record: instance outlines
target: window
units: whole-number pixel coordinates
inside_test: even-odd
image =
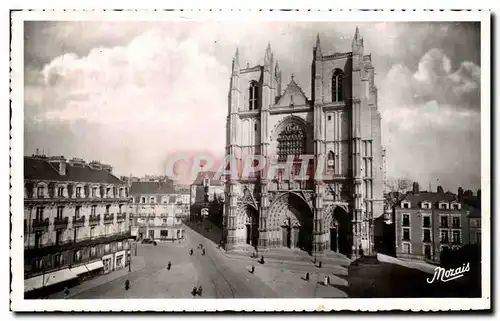
[[[106,215],[109,215],[110,205],[106,205],[105,212]]]
[[[167,202],[168,204],[168,197],[164,196],[162,199],[162,203],[166,204]]]
[[[168,237],[168,230],[161,230],[160,233],[161,237]]]
[[[92,257],[96,257],[97,255],[97,250],[96,246],[92,246],[90,249],[90,256]]]
[[[146,203],[146,198],[144,197],[141,198],[141,203]]]
[[[460,204],[457,203],[453,203],[452,205],[452,209],[455,210],[460,210]]]
[[[105,253],[109,253],[110,251],[110,244],[105,244],[104,249]]]
[[[331,150],[328,154],[328,158],[327,163],[328,169],[334,171],[335,169],[335,155]]]
[[[446,216],[441,216],[440,219],[441,227],[444,228],[448,228],[448,217]]]
[[[460,228],[460,217],[453,217],[452,220],[452,228]]]
[[[77,263],[80,262],[81,258],[81,252],[80,250],[76,250],[75,252],[74,250],[73,258],[73,262]]]
[[[36,210],[36,220],[39,221],[43,221],[44,217],[43,212],[44,212],[44,208],[42,207],[37,207]]]
[[[410,207],[410,203],[408,202],[403,202],[402,204],[402,208],[409,209]]]
[[[96,210],[97,206],[95,205],[94,204],[91,208],[91,216],[94,216],[94,218],[96,214]]]
[[[439,209],[447,209],[447,204],[445,203],[440,203],[439,205]]]
[[[440,242],[443,243],[449,243],[448,231],[441,231],[440,234]]]
[[[155,203],[155,197],[150,197],[150,203]]]
[[[41,231],[37,231],[36,233],[35,231],[35,242],[34,246],[35,248],[39,248],[41,246],[42,240],[42,233]]]
[[[76,196],[77,198],[81,198],[82,197],[81,192],[82,188],[81,187],[77,187],[76,190]]]
[[[342,85],[343,81],[343,73],[341,70],[337,69],[334,73],[332,77],[332,101],[334,102],[338,102],[343,101],[343,89]]]
[[[167,223],[167,219],[163,219],[163,223]]]
[[[331,121],[331,115],[328,115],[328,121]]]
[[[423,242],[431,242],[431,233],[430,229],[424,229],[423,232]]]
[[[117,249],[118,251],[122,250],[123,247],[123,243],[122,242],[118,242],[117,245]]]
[[[429,209],[430,208],[430,204],[426,202],[423,202],[422,204],[422,208],[425,209]]]
[[[409,227],[410,225],[410,215],[408,214],[403,214],[402,226],[404,226]]]
[[[258,108],[258,88],[257,83],[256,81],[252,81],[250,84],[249,91],[249,110],[253,110]]]
[[[280,132],[277,139],[278,143],[278,162],[286,162],[288,156],[294,156],[298,160],[300,155],[305,154],[305,148],[306,138],[305,131],[301,127],[301,126],[295,123],[290,123]]]
[[[480,220],[478,219],[472,218],[474,219],[470,219],[470,227],[475,228],[479,228],[480,226]]]
[[[403,253],[406,254],[411,254],[411,245],[407,243],[404,243],[403,246]]]
[[[80,239],[81,229],[82,228],[76,227],[74,229],[74,237],[75,241],[78,241]]]
[[[461,242],[460,231],[453,231],[453,244],[461,244]]]
[[[64,263],[64,258],[62,254],[60,253],[59,253],[55,255],[55,265],[58,266],[62,266]]]
[[[258,129],[258,125],[256,124],[254,124],[254,130],[257,131]]]
[[[430,228],[430,216],[423,216],[423,227],[428,228]]]
[[[56,216],[57,214],[56,218],[58,219],[62,219],[63,217],[63,211],[64,207],[63,206],[59,206],[58,208],[57,206],[57,212]]]
[[[119,205],[119,214],[122,214],[122,209],[123,205]]]
[[[62,242],[62,230],[57,230],[56,233],[56,237],[55,244],[58,245]]]
[[[105,232],[106,234],[110,234],[111,232],[111,225],[113,224],[105,224]]]
[[[34,264],[34,268],[35,270],[39,270],[43,269],[44,265],[43,260],[42,258],[37,258],[36,260],[35,258]]]
[[[95,233],[95,227],[93,226],[91,227],[90,228],[90,238],[92,239],[94,237]]]
[[[58,187],[58,189],[57,196],[59,197],[63,197],[64,195],[64,187]]]
[[[112,197],[111,192],[111,188],[109,187],[107,188],[106,189],[106,193],[105,197]]]
[[[408,228],[403,228],[403,240],[408,241],[410,240],[410,229]]]
[[[98,187],[93,187],[92,192],[92,196],[94,197],[98,197]]]
[[[43,186],[39,186],[37,189],[37,198],[43,198],[44,196],[44,188]]]

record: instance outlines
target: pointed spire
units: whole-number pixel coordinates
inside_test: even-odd
[[[360,27],[356,26],[354,38],[356,40],[360,38],[359,29],[359,28]]]
[[[316,58],[320,58],[322,57],[322,53],[320,43],[320,38],[319,33],[317,33],[316,46],[315,44],[314,51],[314,57]]]
[[[239,49],[237,46],[235,54],[233,58],[233,64],[232,66],[233,72],[239,72]]]
[[[271,61],[272,59],[272,54],[270,42],[268,42],[268,44],[266,48],[265,55],[265,60],[264,58],[265,63],[267,63]]]
[[[280,68],[279,66],[279,62],[277,59],[275,66],[275,74],[276,76],[280,76],[281,74]]]

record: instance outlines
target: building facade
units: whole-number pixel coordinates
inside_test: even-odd
[[[216,174],[216,172],[208,171],[200,171],[191,186],[191,204],[198,204],[208,206],[209,203],[213,201],[219,197],[224,197],[224,185],[220,179]]]
[[[460,248],[464,245],[470,243],[469,232],[469,213],[456,195],[449,192],[441,192],[418,192],[414,191],[408,194],[394,210],[395,217],[394,221],[396,254],[397,257],[432,261],[433,262],[439,262],[443,251],[450,250],[455,250]]]
[[[189,215],[189,194],[182,192],[176,190],[171,180],[164,181],[135,181],[130,183],[130,195],[131,199],[130,210],[132,214],[133,235],[138,239],[167,240],[173,241],[184,237],[184,230],[182,220],[186,215]]]
[[[125,267],[128,263],[129,235],[128,189],[125,183],[112,174],[111,166],[95,162],[88,163],[80,159],[67,160],[63,157],[48,157],[42,156],[24,157],[24,256],[25,292],[37,291],[93,273],[105,273]]]
[[[271,247],[297,247],[318,254],[331,250],[349,255],[354,251],[363,250],[365,254],[371,253],[373,248],[373,218],[383,214],[383,170],[381,136],[381,120],[377,105],[377,93],[371,56],[364,53],[363,39],[356,27],[351,52],[327,54],[322,51],[319,35],[313,50],[311,72],[311,98],[307,97],[293,77],[283,92],[281,70],[269,44],[265,52],[264,65],[241,68],[238,50],[233,59],[227,122],[226,155],[240,161],[247,155],[260,155],[270,164],[275,157],[278,163],[292,166],[292,172],[285,176],[281,170],[272,178],[266,170],[250,178],[239,179],[234,177],[226,183],[225,236],[227,248],[248,244],[264,250]],[[300,168],[300,154],[313,156],[312,168],[314,172],[324,167],[325,177],[300,181],[294,179]]]

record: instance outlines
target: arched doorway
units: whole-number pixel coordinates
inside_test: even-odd
[[[277,198],[270,207],[269,215],[270,228],[273,230],[279,230],[278,237],[278,244],[283,247],[294,248],[298,248],[310,252],[312,251],[313,241],[313,214],[308,204],[299,196],[293,193],[285,193]]]
[[[242,215],[243,220],[243,238],[245,243],[254,247],[258,245],[258,241],[259,233],[258,226],[259,220],[258,211],[253,207],[249,205],[244,205],[241,209],[240,215]]]
[[[326,239],[327,249],[349,256],[352,250],[352,236],[351,217],[347,210],[340,206],[331,206],[326,211],[324,219],[324,231],[326,235]]]

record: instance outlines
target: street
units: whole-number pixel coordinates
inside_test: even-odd
[[[187,228],[186,238],[180,242],[158,242],[157,246],[150,244],[138,244],[138,256],[132,256],[132,267],[139,256],[144,260],[144,268],[131,272],[107,282],[69,296],[72,299],[139,298],[192,298],[191,290],[195,287],[203,286],[203,292],[201,298],[243,298],[264,297],[278,297],[273,291],[257,277],[244,269],[244,264],[235,262],[223,256],[212,242],[207,242],[204,237]],[[202,255],[198,246],[201,242],[206,250],[206,255]],[[130,290],[125,290],[124,285],[127,278],[130,282]],[[170,271],[166,267],[170,260],[172,264]],[[190,248],[194,251],[193,256],[189,254]],[[196,298],[200,298],[197,294]]]

